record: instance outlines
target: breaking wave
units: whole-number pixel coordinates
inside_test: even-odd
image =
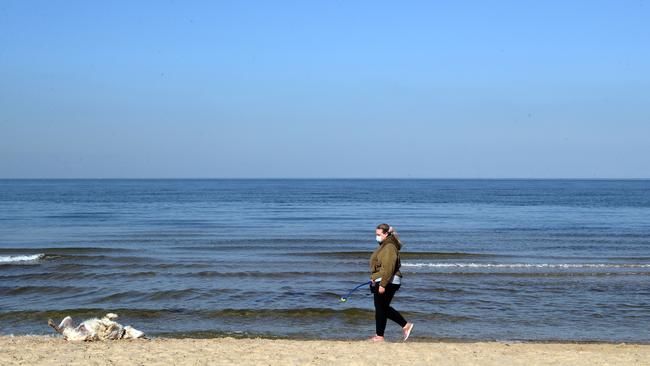
[[[444,268],[650,268],[650,264],[634,264],[590,263],[402,263],[401,267],[421,267]]]
[[[0,263],[28,262],[35,261],[44,258],[45,254],[43,253],[38,253],[40,254],[26,255],[16,255],[4,256],[0,256]]]

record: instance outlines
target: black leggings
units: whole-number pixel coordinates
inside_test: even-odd
[[[397,292],[401,285],[392,284],[388,284],[383,294],[379,294],[378,291],[379,284],[376,283],[370,288],[374,294],[375,317],[376,323],[376,335],[383,336],[386,327],[387,319],[391,319],[402,327],[406,326],[407,322],[401,314],[390,305],[395,293]]]

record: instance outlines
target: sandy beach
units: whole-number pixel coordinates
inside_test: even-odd
[[[278,365],[331,364],[364,365],[388,364],[397,365],[615,365],[650,365],[650,345],[626,344],[519,343],[489,342],[463,343],[440,342],[382,343],[373,343],[362,341],[322,341],[216,338],[208,339],[163,339],[85,343],[67,342],[60,338],[41,336],[1,336],[0,341],[0,365],[112,365],[119,364],[142,365],[206,365],[219,364]]]

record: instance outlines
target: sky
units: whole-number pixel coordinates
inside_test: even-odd
[[[650,178],[650,3],[646,1],[334,1],[4,1],[0,1],[0,178]]]

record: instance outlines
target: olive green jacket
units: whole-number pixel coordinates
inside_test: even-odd
[[[402,247],[397,240],[391,235],[390,235],[380,243],[378,248],[372,253],[370,260],[371,279],[374,281],[381,277],[380,286],[386,287],[396,273],[400,278],[402,275],[399,269],[401,265],[399,251]]]

